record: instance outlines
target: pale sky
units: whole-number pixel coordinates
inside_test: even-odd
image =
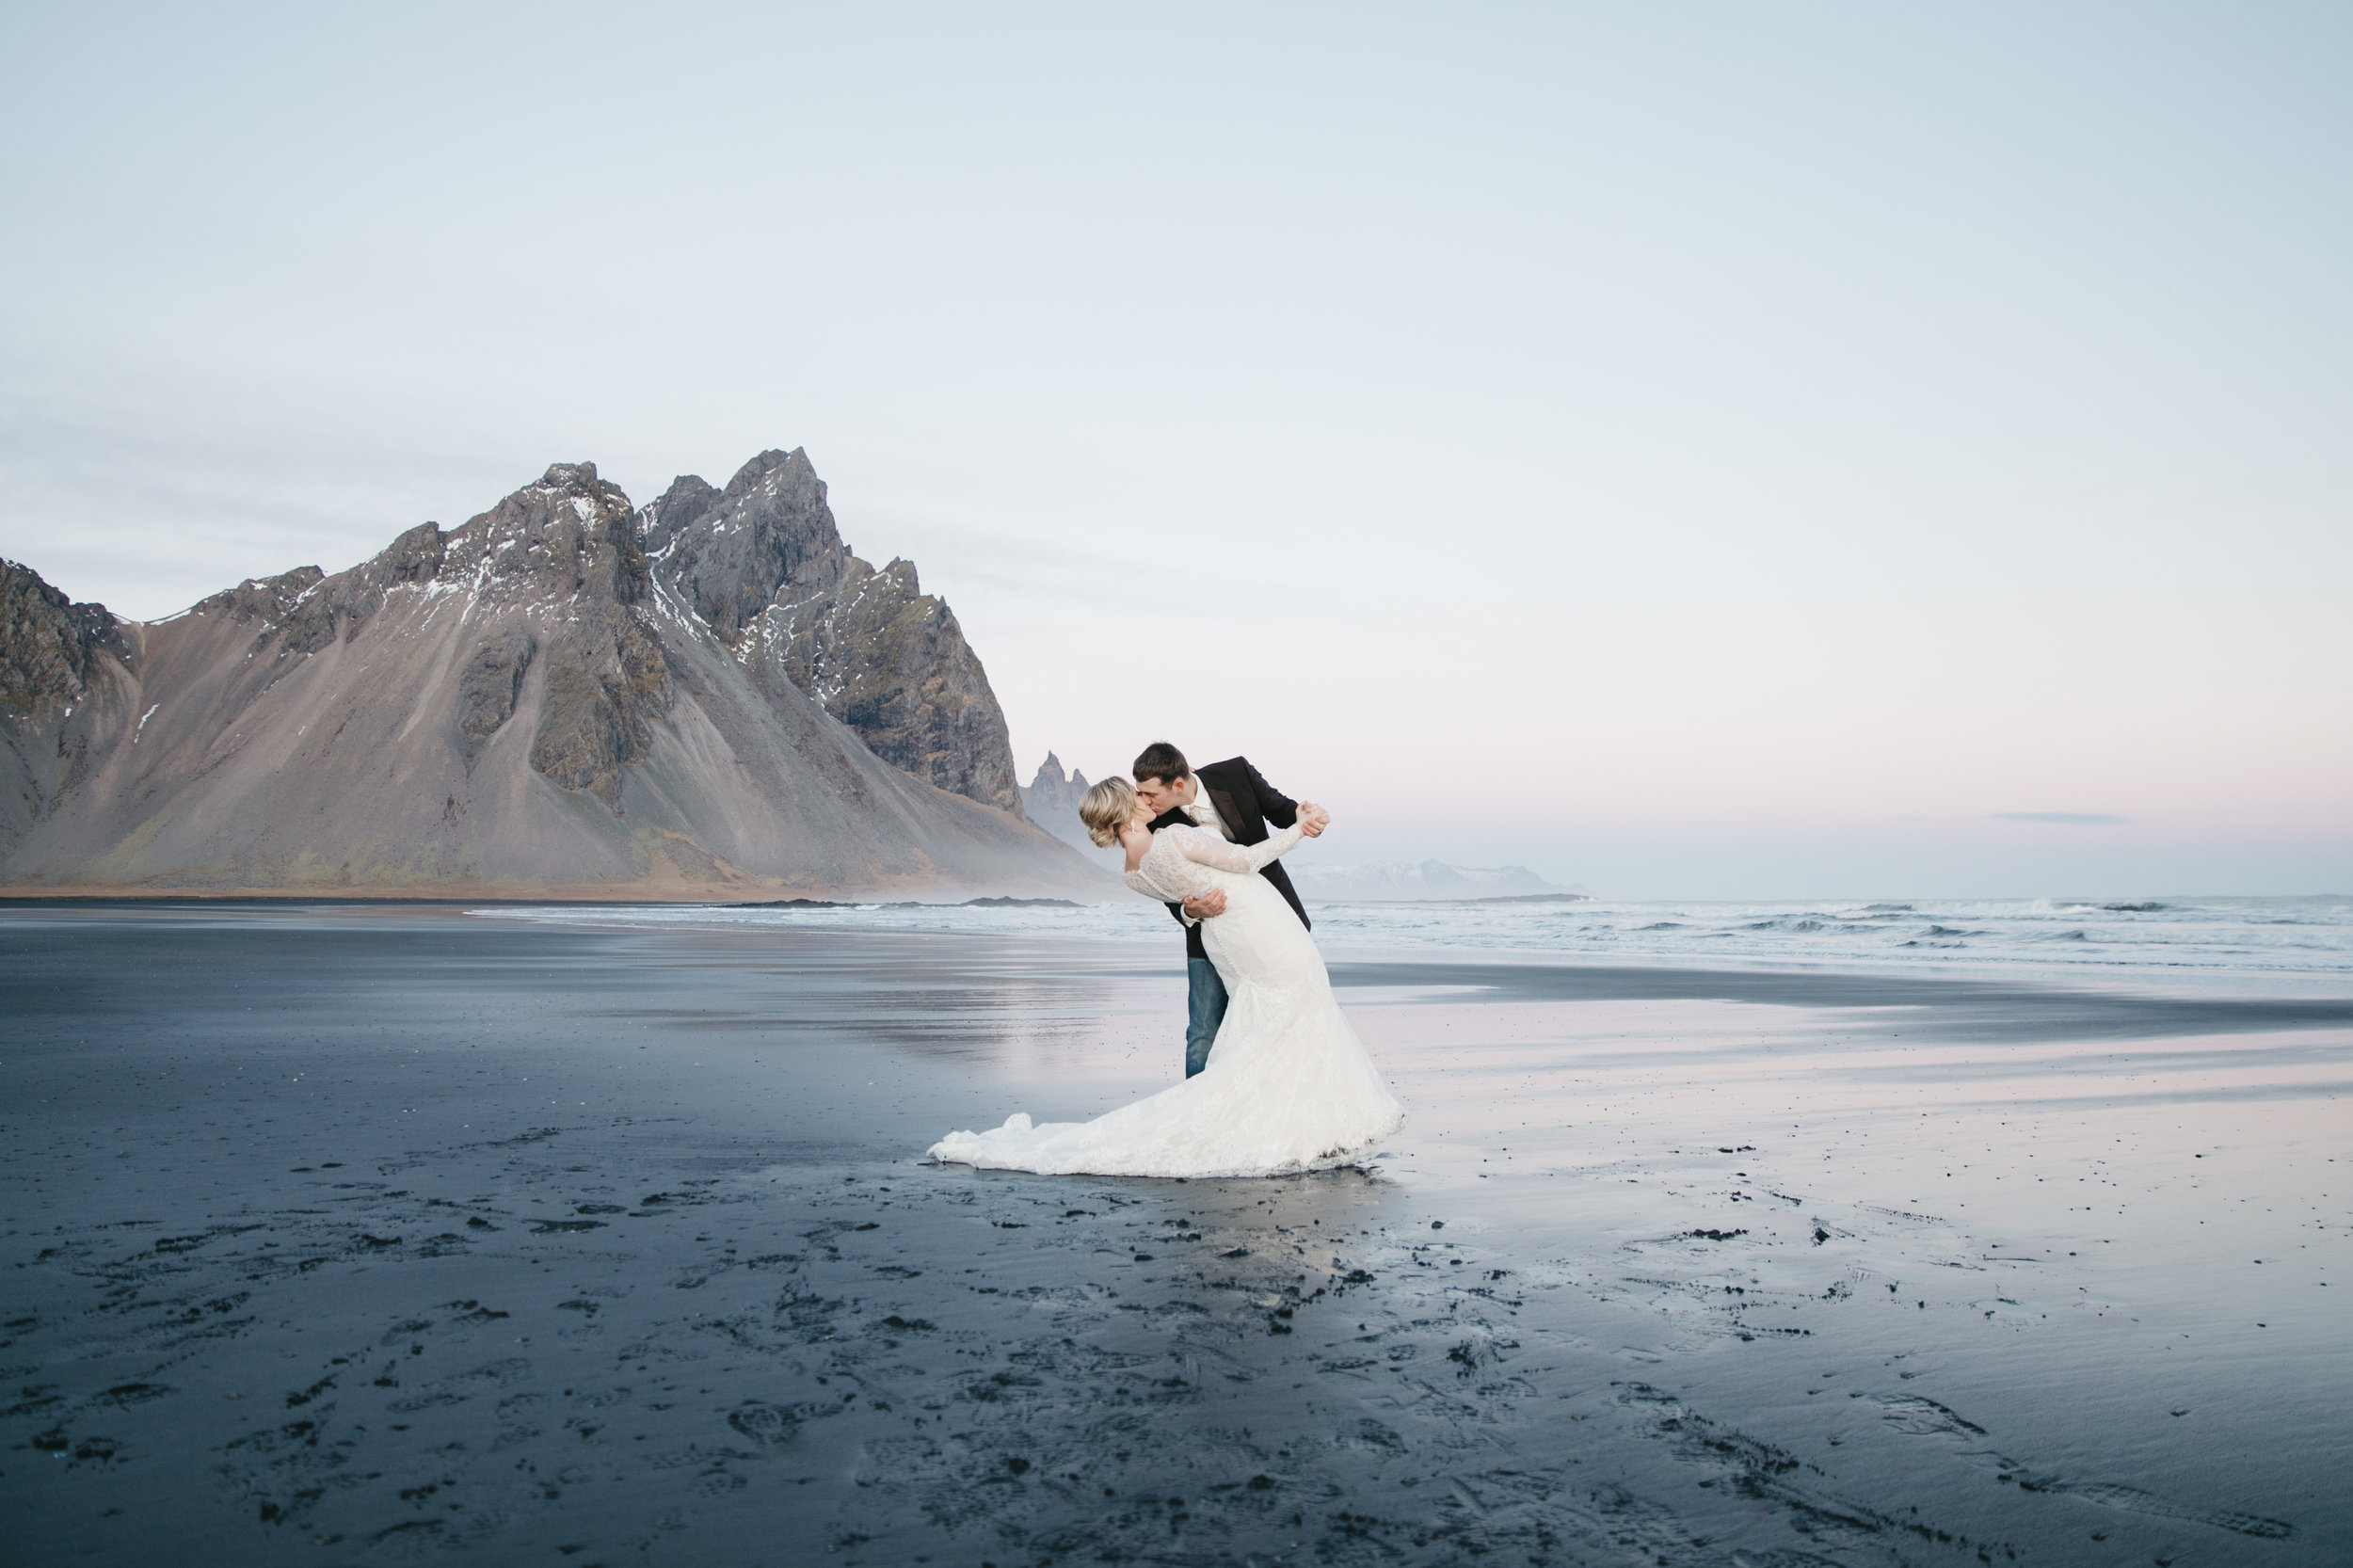
[[[807,447],[856,550],[914,559],[984,655],[1026,778],[1048,748],[1097,776],[1165,736],[1204,760],[1239,751],[1338,816],[1325,856],[1518,864],[1623,897],[2353,892],[2353,11],[2330,5],[1264,7],[13,6],[0,9],[0,547],[76,598],[152,617],[251,574],[354,564],[424,518],[454,527],[557,460],[591,459],[642,502],[684,471],[719,482],[762,447]]]

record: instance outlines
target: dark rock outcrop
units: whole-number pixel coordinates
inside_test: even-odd
[[[94,662],[109,658],[126,665],[132,657],[116,618],[101,604],[72,602],[28,568],[0,558],[0,713],[27,716],[81,699],[88,692]]]
[[[520,629],[509,627],[486,636],[461,673],[458,696],[460,704],[459,731],[469,744],[469,750],[502,728],[512,715],[536,649],[533,639]]]
[[[961,626],[944,602],[921,592],[914,564],[896,558],[879,571],[852,556],[837,591],[775,605],[762,618],[767,647],[794,683],[856,729],[878,756],[938,787],[1017,814],[1021,810],[1005,720]]]
[[[653,724],[667,712],[675,696],[655,632],[639,607],[651,584],[630,501],[618,488],[600,479],[593,464],[553,465],[539,484],[517,492],[450,537],[442,564],[474,564],[477,576],[500,582],[527,599],[569,596],[573,609],[547,640],[544,693],[530,766],[565,789],[587,792],[618,810],[621,773],[651,754]]]
[[[915,593],[911,568],[900,601],[852,592],[824,616],[823,654],[793,661],[776,611],[875,574],[842,548],[804,456],[767,454],[723,491],[685,479],[641,514],[589,464],[562,464],[456,530],[421,524],[366,563],[329,576],[314,566],[245,583],[153,624],[119,623],[98,605],[75,606],[25,569],[0,570],[0,884],[31,887],[388,891],[456,886],[670,897],[935,887],[1027,893],[1106,891],[1098,873],[1019,818],[1017,798],[989,799],[988,742],[1004,750],[1001,714],[946,607]],[[893,751],[888,761],[804,688],[801,679],[830,685]]]
[[[922,593],[913,563],[896,559],[878,571],[842,543],[824,488],[802,450],[763,452],[739,471],[723,490],[686,474],[639,514],[640,536],[667,605],[700,621],[743,661],[785,679],[855,730],[877,756],[943,790],[1017,814],[1022,810],[1005,723],[981,664],[946,602]]]
[[[74,603],[28,568],[0,559],[0,859],[14,851],[133,725],[128,695],[136,686],[136,653],[122,626],[102,604]]]
[[[656,637],[623,608],[601,605],[557,632],[547,652],[544,702],[529,760],[533,768],[565,789],[586,791],[618,810],[622,771],[646,760],[652,752],[654,722],[668,711],[673,694],[665,662]]]

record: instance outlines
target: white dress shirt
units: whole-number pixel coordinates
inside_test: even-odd
[[[1180,808],[1195,824],[1215,831],[1230,842],[1237,842],[1232,828],[1223,819],[1205,792],[1200,792],[1192,805]],[[1180,916],[1186,925],[1191,926],[1199,922],[1180,909]]]
[[[1200,792],[1191,806],[1184,808],[1185,812],[1196,824],[1215,831],[1230,842],[1238,841],[1230,825],[1224,821],[1206,792]]]

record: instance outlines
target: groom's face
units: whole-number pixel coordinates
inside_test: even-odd
[[[1189,776],[1174,782],[1155,778],[1141,780],[1137,786],[1137,795],[1156,817],[1169,810],[1190,805],[1194,797],[1197,788],[1193,779]]]

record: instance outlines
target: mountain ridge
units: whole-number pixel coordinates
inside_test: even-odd
[[[987,893],[1100,893],[1101,875],[1022,818],[995,696],[946,603],[919,592],[912,568],[877,573],[847,552],[805,453],[763,452],[722,489],[687,475],[642,510],[587,463],[560,463],[456,529],[420,523],[364,562],[331,575],[313,566],[242,583],[152,623],[73,603],[25,567],[0,568],[0,884],[8,890],[367,891],[445,889],[653,897],[958,888]],[[775,628],[780,597],[795,631],[824,646],[796,665]],[[825,671],[846,717],[794,680]],[[883,577],[892,587],[843,600],[839,588]]]

